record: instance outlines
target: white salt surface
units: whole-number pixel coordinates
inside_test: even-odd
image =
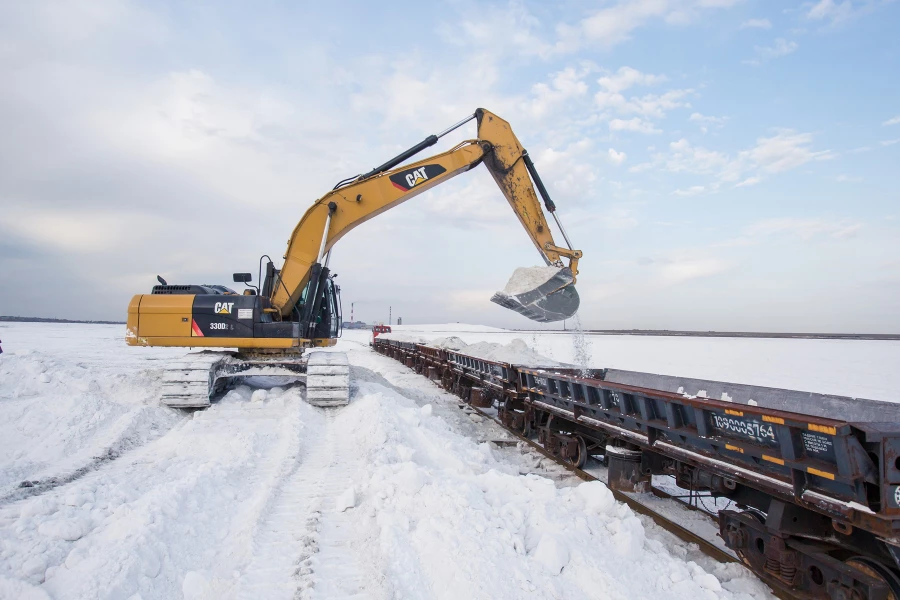
[[[522,339],[513,339],[505,344],[484,341],[471,344],[467,344],[459,337],[453,337],[429,339],[427,335],[404,333],[388,333],[378,335],[384,339],[421,344],[452,350],[474,357],[517,365],[526,366],[575,366],[561,363],[535,352]]]
[[[469,332],[496,333],[504,333],[509,331],[505,329],[483,325],[460,323],[448,323],[444,324],[420,324],[398,325],[392,325],[392,332],[409,333],[424,332],[433,337],[435,333]]]
[[[503,290],[505,294],[513,296],[534,290],[554,277],[561,269],[553,266],[536,266],[534,267],[525,267],[517,268],[506,285]]]
[[[246,386],[237,387],[205,411],[190,413],[160,407],[157,400],[163,367],[183,350],[125,347],[122,326],[0,324],[4,353],[0,357],[0,598],[328,598],[552,598],[768,598],[766,588],[739,565],[717,565],[617,504],[603,485],[526,473],[543,472],[516,451],[504,451],[482,441],[501,434],[490,421],[474,422],[457,410],[457,399],[398,363],[371,351],[369,331],[346,332],[335,350],[347,351],[354,370],[354,392],[349,407],[325,411],[305,404],[299,387],[274,387],[261,394]],[[898,364],[900,344],[872,342],[825,343],[803,340],[604,339],[589,335],[592,364],[721,379],[741,379],[803,389],[825,381],[825,391],[860,395],[860,381],[895,398],[900,387],[890,366]],[[516,340],[557,361],[573,361],[570,336],[494,331],[452,333],[492,356],[502,348],[525,352]],[[450,331],[440,326],[423,334],[432,340]]]

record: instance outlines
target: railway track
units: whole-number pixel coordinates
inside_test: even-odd
[[[519,440],[588,481],[598,478],[582,469],[589,455],[604,455],[609,462],[608,486],[617,499],[720,562],[742,562],[781,598],[848,600],[886,600],[900,597],[900,411],[896,405],[856,399],[618,371],[525,367],[482,359],[431,346],[378,337],[373,345],[376,351],[401,362],[462,399],[464,406],[498,422]],[[729,499],[741,510],[722,510],[711,518],[718,522],[720,535],[734,555],[637,500],[634,496],[651,490],[651,475],[673,475],[679,487]],[[707,398],[709,389],[723,400]],[[496,416],[484,410],[495,405]]]
[[[703,553],[720,562],[739,562],[735,556],[723,550],[708,540],[638,501],[625,493],[612,489],[612,493],[616,500],[625,503],[634,511],[650,518],[659,526],[687,542],[696,544]],[[534,440],[527,438],[516,432],[506,428],[507,432],[518,440],[566,469],[584,481],[597,481],[606,482],[594,475],[573,465],[557,456],[555,456]],[[485,418],[491,419],[496,423],[505,427],[501,421],[487,412],[476,407],[470,408]],[[666,493],[654,488],[653,493],[662,496]],[[710,516],[711,520],[715,521],[714,517]]]

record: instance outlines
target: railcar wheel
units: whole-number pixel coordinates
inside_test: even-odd
[[[888,592],[887,600],[896,600],[900,599],[900,579],[895,571],[872,559],[861,556],[857,556],[846,560],[845,563],[880,581],[886,585],[890,591]]]
[[[752,517],[760,523],[764,524],[766,520],[766,515],[760,511],[754,508],[748,508],[741,513]],[[753,570],[752,564],[747,553],[749,549],[740,549],[735,551],[738,557],[744,565]],[[762,544],[762,539],[758,541]],[[760,549],[758,550],[761,552],[764,550]]]
[[[577,451],[575,457],[565,457],[564,460],[571,465],[579,469],[583,467],[587,458],[587,448],[586,443],[583,437],[579,435],[574,435],[577,443]]]
[[[530,438],[533,432],[532,421],[528,417],[528,412],[523,413],[523,423],[519,431],[522,436],[526,438]]]

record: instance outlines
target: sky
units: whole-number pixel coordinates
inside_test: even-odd
[[[149,292],[159,273],[171,283],[230,283],[232,272],[256,272],[263,253],[280,261],[289,234],[308,206],[340,180],[363,172],[483,107],[508,120],[540,171],[573,244],[585,254],[579,265],[580,326],[590,328],[899,333],[900,323],[900,2],[881,0],[668,0],[521,2],[148,2],[4,2],[0,28],[0,315],[124,320],[131,295]],[[526,329],[535,324],[488,301],[517,268],[543,262],[484,167],[479,167],[356,228],[335,247],[331,265],[341,285],[345,316],[375,323],[402,316],[404,323],[465,322]],[[474,122],[441,140],[434,153],[476,136]]]

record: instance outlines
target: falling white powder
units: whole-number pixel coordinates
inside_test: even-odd
[[[572,339],[575,363],[581,368],[582,375],[589,376],[588,370],[590,366],[591,354],[586,336],[584,334],[578,315],[576,314],[573,319],[575,326],[573,333]]]

